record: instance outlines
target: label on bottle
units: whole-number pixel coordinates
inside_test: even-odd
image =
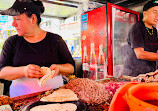
[[[104,66],[98,66],[98,72],[105,72],[105,70],[104,68],[103,70]]]
[[[89,78],[93,80],[97,80],[97,64],[90,64],[89,68],[90,74],[89,73]]]
[[[83,78],[88,78],[89,74],[89,64],[87,63],[83,63]]]
[[[89,70],[89,64],[87,63],[83,63],[83,70]]]

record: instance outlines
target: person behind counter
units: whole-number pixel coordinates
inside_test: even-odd
[[[156,60],[158,60],[158,41],[157,32],[156,28],[153,27],[154,24],[155,26],[158,22],[158,3],[155,2],[157,1],[150,1],[146,3],[143,8],[143,17],[142,21],[140,21],[134,24],[130,30],[127,41],[128,43],[128,54],[124,64],[124,69],[123,67],[122,75],[134,76],[138,76],[139,74],[143,74],[157,70],[156,69]]]
[[[10,87],[10,97],[20,96],[22,95],[43,91],[48,90],[62,86],[63,84],[62,74],[65,75],[72,74],[74,71],[74,66],[75,64],[73,59],[64,41],[59,35],[45,31],[40,28],[39,24],[41,21],[40,15],[44,12],[44,8],[43,3],[39,0],[16,0],[11,8],[8,9],[1,12],[0,13],[0,14],[13,16],[13,21],[12,26],[13,26],[17,29],[18,34],[8,38],[5,42],[1,53],[0,60],[0,79],[11,80],[12,80],[12,83]],[[45,86],[41,88],[38,84],[38,78],[42,77],[43,75],[41,71],[41,66],[50,67],[51,70],[55,70],[55,77],[46,81]]]

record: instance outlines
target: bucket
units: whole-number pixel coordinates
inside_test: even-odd
[[[125,93],[123,97],[127,103],[129,107],[130,111],[158,111],[158,83],[140,83],[135,85],[134,85],[130,87],[126,93]]]

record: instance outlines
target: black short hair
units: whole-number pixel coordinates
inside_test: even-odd
[[[37,19],[37,24],[39,25],[41,22],[41,16],[38,14],[34,14],[36,15]],[[32,15],[33,14],[35,13],[30,12],[26,12],[26,15],[30,18]]]

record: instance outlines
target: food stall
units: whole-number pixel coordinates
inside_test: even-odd
[[[82,107],[82,110],[76,110],[79,111],[104,111],[108,111],[108,110],[112,96],[116,89],[120,86],[121,86],[121,83],[117,83],[115,82],[120,80],[122,79],[108,79],[104,81],[101,82],[103,83],[99,83],[95,81],[88,79],[77,78],[73,78],[73,80],[71,76],[71,78],[72,80],[70,82],[64,86],[57,89],[41,92],[25,95],[12,98],[11,98],[7,96],[1,96],[0,99],[0,104],[2,105],[9,104],[12,108],[13,110],[18,111],[29,111],[32,107],[44,104],[48,104],[48,102],[53,103],[57,103],[59,102],[52,102],[47,100],[47,102],[40,102],[41,98],[45,97],[60,89],[70,89],[78,95],[76,96],[80,99],[76,101],[64,101],[63,103],[74,103],[76,104],[78,108]],[[112,84],[116,86],[111,87]],[[59,103],[62,103],[61,100]],[[122,83],[123,85],[125,82]],[[105,89],[107,88],[108,90]],[[83,85],[84,84],[86,85]]]
[[[77,111],[109,111],[110,106],[111,107],[110,111],[116,111],[111,108],[113,108],[117,109],[116,106],[118,107],[117,104],[119,105],[120,109],[120,111],[128,111],[120,108],[125,106],[125,105],[118,102],[122,100],[122,96],[118,98],[118,94],[122,94],[121,91],[124,91],[124,88],[128,86],[129,88],[135,85],[136,85],[137,89],[143,88],[142,86],[147,87],[145,86],[149,86],[148,90],[150,90],[149,93],[148,97],[146,100],[148,104],[153,104],[154,107],[157,108],[157,98],[156,94],[155,97],[153,94],[154,99],[150,93],[157,93],[157,89],[158,85],[157,83],[158,79],[158,71],[157,71],[146,74],[137,76],[138,77],[130,77],[112,78],[108,78],[104,80],[97,82],[93,80],[91,80],[87,78],[77,78],[73,76],[69,76],[69,82],[60,88],[46,91],[25,95],[12,98],[9,97],[4,95],[0,97],[0,108],[3,107],[7,107],[4,105],[8,104],[11,106],[12,110],[19,111],[30,111],[31,108],[42,105],[52,104],[61,103],[59,104],[71,103],[75,104],[77,107]],[[68,93],[69,97],[64,97],[66,92],[62,91],[60,92],[63,94],[55,94],[56,90],[58,92],[59,90],[59,93],[61,89],[67,89],[72,90],[73,94]],[[76,99],[77,96],[78,100],[74,99],[74,98],[74,93]],[[127,103],[126,102],[126,107],[129,107]],[[150,88],[150,87],[154,87],[155,88]],[[73,96],[73,97],[70,97],[69,96]],[[123,101],[125,101],[124,98]],[[141,101],[141,96],[140,99]]]

